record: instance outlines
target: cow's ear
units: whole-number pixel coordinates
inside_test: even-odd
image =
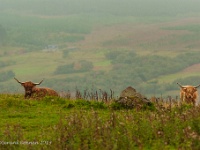
[[[21,83],[21,84],[23,87],[25,83]]]
[[[182,88],[183,91],[187,91],[187,88],[185,87]]]
[[[197,88],[194,87],[193,90],[195,93],[197,90]]]

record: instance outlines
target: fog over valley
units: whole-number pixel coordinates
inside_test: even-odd
[[[133,87],[139,92],[149,97],[154,96],[179,96],[179,87],[176,83],[196,85],[200,84],[200,18],[200,0],[194,0],[126,0],[61,0],[57,1],[53,0],[18,0],[12,1],[4,0],[0,0],[0,89],[0,93],[22,93],[24,89],[14,79],[14,77],[21,81],[28,81],[39,82],[44,79],[43,83],[39,86],[51,87],[60,93],[70,91],[74,93],[76,89],[94,91],[99,91],[99,89],[106,91],[114,91],[117,97],[122,90],[129,86]]]

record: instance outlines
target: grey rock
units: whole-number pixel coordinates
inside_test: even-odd
[[[151,103],[149,99],[148,99],[144,96],[136,91],[137,90],[130,86],[128,87],[121,92],[120,97],[117,101],[116,99],[116,102],[122,105],[127,108],[132,108],[144,105],[145,104],[149,104]]]

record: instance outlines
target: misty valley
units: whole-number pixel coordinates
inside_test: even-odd
[[[199,141],[200,137],[200,111],[198,94],[196,90],[200,83],[200,8],[200,1],[194,0],[122,0],[39,0],[0,0],[0,115],[1,119],[0,128],[0,149],[103,149],[200,149]],[[187,98],[187,92],[195,86],[195,94],[196,106],[189,103],[184,103],[182,99]],[[32,93],[36,93],[42,91],[43,97],[32,97]],[[134,95],[129,94],[126,89],[131,89]],[[191,85],[189,88],[181,85]],[[195,98],[190,95],[191,100]],[[53,95],[45,95],[49,93]]]

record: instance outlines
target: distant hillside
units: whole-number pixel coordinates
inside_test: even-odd
[[[84,13],[91,14],[106,14],[122,16],[148,17],[151,16],[169,16],[184,15],[194,13],[199,13],[199,8],[200,2],[196,0],[180,0],[182,1],[176,0],[167,0],[169,1],[161,0],[122,0],[100,0],[102,1],[96,0],[86,0],[82,1],[78,0],[60,0],[55,2],[54,0],[18,0],[16,1],[0,0],[1,4],[0,8],[1,12],[6,12],[11,10],[11,13],[21,13],[43,15],[71,15]]]
[[[60,91],[65,91],[69,90],[74,91],[77,87],[81,90],[88,89],[100,89],[109,91],[111,89],[118,94],[127,86],[133,86],[139,91],[147,95],[167,95],[173,93],[172,95],[178,95],[179,88],[176,86],[175,81],[183,81],[188,84],[194,84],[199,77],[199,73],[198,67],[194,67],[200,63],[199,58],[200,35],[199,6],[200,1],[191,1],[183,0],[180,5],[178,0],[171,0],[167,1],[161,0],[146,1],[142,0],[110,0],[106,1],[88,0],[83,1],[73,0],[55,2],[55,1],[24,0],[12,1],[0,0],[0,41],[0,92],[22,92],[23,88],[18,85],[13,79],[14,76],[23,81],[30,80],[37,82],[44,78],[43,86],[48,86]]]

